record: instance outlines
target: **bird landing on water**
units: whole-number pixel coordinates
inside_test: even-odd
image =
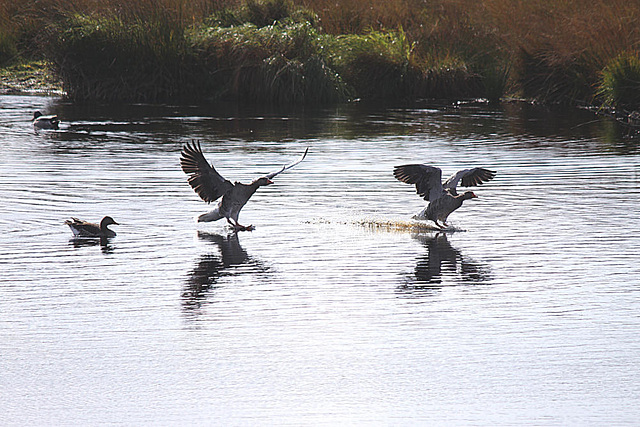
[[[238,221],[240,211],[259,187],[273,184],[272,178],[302,162],[307,155],[308,147],[299,159],[287,165],[282,166],[279,170],[267,174],[255,180],[249,184],[243,184],[239,182],[233,183],[220,175],[213,166],[208,163],[204,156],[199,142],[193,141],[191,144],[187,143],[182,149],[180,162],[182,170],[189,176],[188,182],[194,190],[205,202],[209,203],[220,199],[217,208],[208,213],[198,216],[198,222],[208,222],[226,218],[228,223],[232,225],[235,231],[250,231],[254,229],[253,225],[243,226]]]
[[[459,182],[465,187],[480,185],[495,178],[496,172],[477,167],[458,171],[442,183],[442,172],[440,168],[422,164],[407,164],[409,165],[396,166],[393,173],[395,178],[402,182],[415,185],[417,193],[430,203],[422,211],[412,218],[419,220],[432,220],[441,230],[449,226],[446,221],[451,213],[461,207],[463,202],[478,197],[474,192],[468,191],[462,194],[458,194],[456,188]]]

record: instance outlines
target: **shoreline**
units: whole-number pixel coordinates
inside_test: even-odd
[[[66,93],[63,89],[62,82],[51,72],[50,67],[45,61],[33,61],[0,68],[0,95],[19,95],[28,96],[32,95],[65,97]],[[594,105],[573,105],[572,108],[585,109],[591,111],[597,115],[607,117],[615,121],[621,126],[629,131],[630,135],[637,135],[640,131],[640,113],[636,111],[617,110]],[[508,97],[498,101],[502,103],[518,102],[531,103],[540,103],[539,101]],[[451,103],[461,102],[459,100],[451,99]]]

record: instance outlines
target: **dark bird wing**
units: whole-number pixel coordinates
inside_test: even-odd
[[[303,161],[307,154],[309,148],[307,147],[305,151],[301,157],[297,160],[287,165],[285,165],[280,169],[278,171],[272,172],[264,176],[270,180],[279,174],[295,166],[301,162]]]
[[[232,183],[224,178],[216,171],[214,167],[207,162],[204,156],[199,142],[194,141],[190,144],[188,143],[182,148],[180,163],[183,171],[189,176],[188,182],[194,190],[205,202],[209,203],[218,199],[234,187]]]
[[[459,182],[461,181],[460,185],[465,187],[481,185],[485,182],[489,181],[495,177],[496,173],[495,171],[491,171],[487,169],[477,167],[475,168],[465,169],[457,172],[447,179],[444,184],[444,188],[449,190],[454,194],[456,194],[456,188]]]
[[[396,166],[394,169],[394,177],[400,181],[409,184],[415,184],[417,193],[427,201],[432,201],[438,199],[443,195],[444,191],[441,180],[442,172],[439,168],[422,164],[410,164],[408,165]]]

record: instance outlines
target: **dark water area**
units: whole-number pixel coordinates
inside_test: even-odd
[[[359,105],[281,111],[225,106],[83,106],[39,96],[1,96],[0,209],[0,380],[3,386],[0,414],[1,425],[390,425],[635,425],[640,417],[640,315],[639,268],[640,238],[640,149],[616,125],[582,110],[551,109],[519,103],[439,105],[384,108]],[[191,190],[179,165],[181,145],[199,139],[206,157],[226,179],[248,182],[297,158],[309,146],[307,159],[274,179],[275,184],[259,189],[241,213],[239,222],[256,226],[254,231],[235,234],[224,222],[196,223],[195,217],[212,209]],[[478,196],[449,216],[452,231],[441,232],[410,221],[426,204],[411,187],[392,178],[394,165],[423,162],[441,167],[445,176],[472,165],[497,170],[496,179],[474,190]],[[106,214],[118,221],[116,237],[105,242],[74,240],[64,221],[72,216],[96,222]],[[35,132],[30,122],[34,110],[61,116],[60,130]]]

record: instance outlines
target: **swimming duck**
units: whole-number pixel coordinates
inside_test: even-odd
[[[221,176],[212,165],[208,163],[204,156],[199,142],[193,140],[191,144],[187,143],[182,149],[180,162],[182,170],[189,176],[188,182],[193,189],[205,202],[209,203],[221,198],[217,208],[210,212],[198,216],[198,222],[208,222],[226,218],[228,223],[232,225],[235,231],[250,231],[254,229],[253,225],[245,226],[239,224],[238,219],[240,211],[259,187],[273,184],[272,178],[300,163],[307,155],[308,147],[300,158],[276,171],[263,176],[248,184],[243,184],[239,182],[232,183]]]
[[[33,118],[32,122],[34,127],[40,129],[47,129],[58,130],[60,121],[56,115],[42,115],[42,112],[36,111]]]
[[[461,206],[463,201],[478,197],[471,190],[461,194],[457,193],[456,188],[460,180],[462,186],[466,187],[480,185],[494,178],[497,172],[477,167],[458,171],[442,183],[442,172],[440,168],[422,164],[409,164],[394,167],[394,177],[400,181],[409,184],[415,184],[417,193],[430,203],[421,212],[412,218],[420,220],[431,220],[441,229],[449,226],[446,222],[449,215]],[[440,220],[443,225],[438,224]]]
[[[99,225],[80,220],[72,217],[71,220],[66,220],[65,224],[69,226],[73,233],[77,237],[109,238],[116,236],[116,233],[107,227],[110,225],[120,225],[109,216],[105,216],[101,221]]]

